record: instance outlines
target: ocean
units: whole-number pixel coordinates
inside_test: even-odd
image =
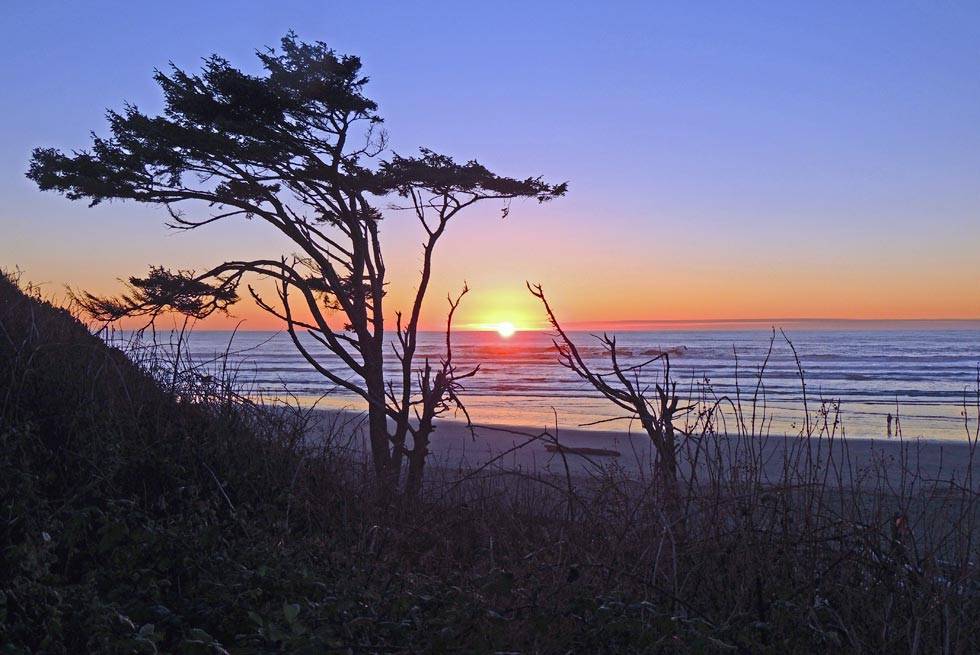
[[[813,329],[788,331],[805,373],[806,391],[811,412],[823,402],[839,402],[847,436],[887,439],[889,414],[893,419],[892,430],[901,425],[902,436],[942,440],[964,440],[964,407],[971,418],[976,418],[978,367],[980,363],[980,329]],[[481,364],[479,375],[466,381],[463,397],[475,423],[539,427],[553,426],[601,430],[630,429],[629,421],[598,422],[623,414],[559,363],[548,332],[524,331],[505,339],[495,332],[455,332],[454,357],[461,366]],[[620,363],[626,366],[637,364],[664,350],[670,352],[671,370],[683,397],[697,398],[706,390],[714,397],[736,395],[736,371],[744,397],[752,394],[773,333],[768,329],[708,330],[623,331],[617,334]],[[249,394],[266,398],[288,398],[330,409],[362,409],[363,405],[356,396],[332,386],[302,359],[285,333],[200,331],[191,333],[183,352],[189,361],[205,370],[226,366]],[[803,419],[803,394],[795,359],[787,342],[777,333],[762,385],[767,408],[773,415],[772,434],[796,434]],[[576,331],[570,334],[588,363],[597,370],[609,370],[605,350],[592,334]],[[443,333],[421,333],[419,355],[437,361],[444,351]],[[343,372],[339,360],[309,341],[325,366]],[[650,383],[661,380],[661,368],[651,365],[641,381]],[[157,335],[158,343],[168,344],[173,336]]]

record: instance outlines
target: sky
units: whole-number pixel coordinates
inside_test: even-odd
[[[166,230],[162,208],[119,203],[91,207],[37,190],[24,176],[32,147],[86,148],[90,132],[105,133],[104,111],[131,102],[154,114],[162,104],[151,74],[171,62],[193,71],[207,54],[219,53],[246,70],[256,70],[254,49],[276,44],[287,30],[361,57],[394,150],[407,155],[423,145],[462,159],[476,158],[501,174],[570,182],[569,195],[550,204],[515,203],[505,220],[496,205],[474,208],[451,225],[439,251],[423,324],[434,329],[443,323],[445,296],[467,282],[472,290],[456,317],[463,328],[509,321],[521,328],[540,326],[543,314],[523,282],[541,282],[563,321],[580,325],[627,325],[629,321],[809,318],[870,319],[980,319],[980,2],[709,3],[387,2],[6,2],[0,8],[0,263],[57,296],[65,284],[102,293],[119,289],[118,278],[144,272],[150,263],[200,270],[227,256],[274,256],[290,250],[257,222],[220,224],[186,234]],[[406,307],[420,263],[420,228],[403,216],[393,216],[383,232],[393,281],[389,305]],[[244,306],[204,327],[274,327],[253,309]]]

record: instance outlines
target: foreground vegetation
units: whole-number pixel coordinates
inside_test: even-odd
[[[854,491],[800,460],[782,484],[763,484],[752,468],[752,448],[739,463],[719,458],[711,413],[697,416],[699,453],[708,460],[701,477],[668,491],[655,481],[631,480],[605,466],[584,480],[539,478],[482,470],[457,485],[448,471],[432,481],[419,501],[378,501],[371,471],[342,447],[345,429],[311,424],[303,411],[253,406],[222,379],[135,363],[93,336],[76,319],[2,278],[0,290],[0,638],[3,652],[355,653],[368,652],[772,652],[976,652],[980,646],[980,588],[977,583],[976,488],[972,480],[927,483],[911,472],[901,485],[889,488],[873,481]],[[824,413],[804,439],[837,439],[832,414]],[[318,433],[312,444],[301,436],[310,429]]]

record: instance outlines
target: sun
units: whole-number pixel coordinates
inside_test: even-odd
[[[496,325],[496,330],[501,337],[508,338],[514,335],[516,331],[515,326],[510,322],[501,322]]]

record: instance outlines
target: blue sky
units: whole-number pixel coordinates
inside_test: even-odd
[[[478,211],[455,229],[438,272],[446,289],[465,277],[487,293],[484,303],[525,307],[519,286],[528,277],[552,286],[573,320],[784,316],[913,317],[980,317],[980,73],[980,3],[487,3],[343,3],[331,2],[217,3],[5,2],[0,50],[0,188],[1,264],[23,266],[28,276],[55,286],[68,282],[110,289],[115,276],[138,272],[150,261],[200,267],[213,262],[216,241],[233,250],[259,251],[268,245],[265,235],[236,226],[221,228],[210,238],[167,234],[156,209],[117,204],[93,210],[35,190],[23,176],[32,146],[84,147],[90,130],[103,131],[103,110],[129,100],[152,112],[161,106],[151,72],[171,60],[190,70],[213,51],[246,68],[254,67],[254,48],[276,44],[286,29],[362,57],[395,150],[406,152],[419,145],[482,161],[510,175],[540,174],[572,183],[570,196],[547,207],[523,205],[503,224],[494,208]],[[392,225],[388,231],[394,260],[410,273],[417,258],[413,225]],[[629,283],[631,306],[614,298]],[[464,256],[467,245],[479,241],[480,256]]]

